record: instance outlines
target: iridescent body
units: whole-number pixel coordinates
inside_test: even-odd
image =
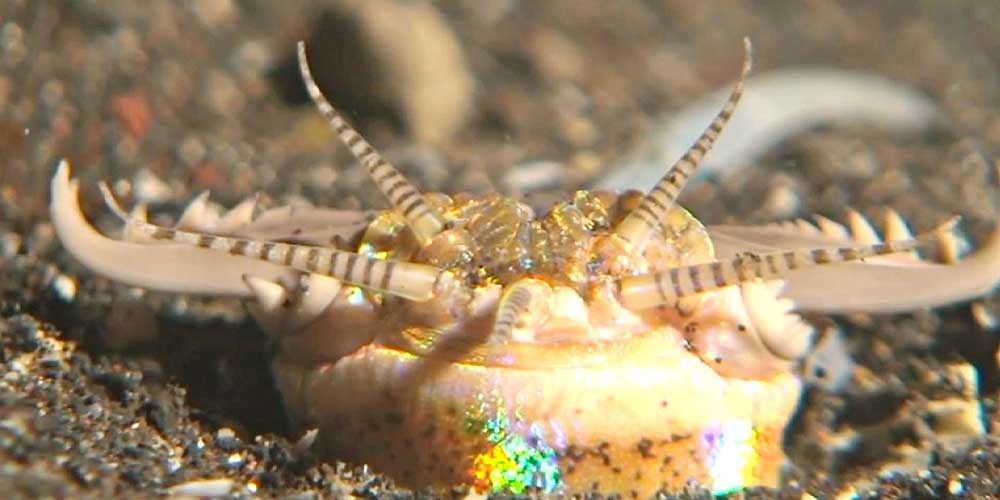
[[[105,186],[105,201],[126,226],[119,240],[98,233],[80,212],[77,185],[63,161],[52,182],[52,221],[66,249],[95,272],[132,285],[173,292],[241,297],[277,347],[272,369],[289,414],[302,429],[319,428],[317,447],[331,458],[369,464],[407,486],[443,488],[466,485],[480,492],[597,492],[644,496],[698,484],[720,493],[757,485],[776,486],[784,459],[780,439],[798,403],[801,387],[795,364],[808,351],[812,330],[791,310],[795,308],[825,311],[899,311],[963,300],[987,292],[1000,276],[1000,226],[979,253],[941,265],[916,259],[911,251],[935,244],[954,255],[950,223],[915,239],[898,217],[889,217],[883,240],[862,216],[849,212],[849,229],[823,218],[818,227],[802,222],[752,227],[703,225],[675,202],[678,195],[733,113],[750,69],[749,41],[743,71],[728,100],[702,136],[648,194],[579,191],[568,200],[540,211],[500,194],[421,194],[332,108],[311,79],[303,45],[299,46],[300,68],[312,99],[394,208],[376,214],[282,207],[258,213],[250,200],[221,215],[210,213],[203,197],[196,199],[171,229],[148,223],[141,207],[126,214]]]
[[[457,318],[446,311],[453,304],[417,303],[385,297],[372,298],[359,308],[343,308],[329,318],[337,324],[363,312],[377,318],[366,331],[325,331],[317,335],[333,337],[360,336],[366,343],[350,356],[302,364],[283,355],[275,361],[279,384],[288,406],[306,428],[318,426],[328,455],[370,464],[409,485],[473,484],[488,491],[519,493],[530,486],[545,491],[615,491],[647,495],[659,489],[681,489],[689,480],[711,486],[728,474],[733,459],[720,460],[736,439],[748,451],[739,469],[744,484],[776,484],[781,458],[780,435],[798,399],[800,385],[786,361],[775,360],[775,370],[756,380],[726,380],[692,351],[692,341],[706,328],[749,326],[736,292],[711,298],[694,313],[685,314],[676,307],[653,308],[638,315],[621,308],[610,289],[614,276],[606,270],[608,261],[626,260],[631,268],[647,272],[712,260],[711,244],[703,226],[682,209],[676,208],[664,230],[654,237],[645,255],[602,255],[594,250],[638,200],[636,195],[578,192],[573,203],[561,204],[541,216],[515,200],[494,196],[435,198],[451,232],[438,235],[463,244],[468,256],[453,257],[448,244],[439,252],[392,253],[393,258],[423,262],[454,262],[449,270],[474,288],[474,299]],[[514,325],[510,338],[498,337],[493,328],[503,285],[530,279],[544,289],[529,312]],[[412,239],[399,217],[388,211],[375,219],[360,243],[361,249],[406,248]],[[743,439],[749,428],[753,439]]]

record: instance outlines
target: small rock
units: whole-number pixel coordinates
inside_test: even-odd
[[[54,227],[51,223],[45,222],[35,224],[27,241],[27,248],[29,253],[33,255],[38,255],[46,251],[55,240],[56,235]]]
[[[1000,318],[998,318],[996,310],[988,303],[981,301],[977,301],[971,304],[971,313],[978,326],[984,330],[991,331],[995,330],[1000,324]]]
[[[185,138],[181,143],[178,149],[178,154],[181,160],[188,166],[194,166],[202,162],[205,157],[207,152],[207,148],[204,142],[197,136],[192,135]]]
[[[323,165],[318,165],[308,170],[307,176],[310,186],[317,189],[329,190],[337,180],[338,174],[336,169],[329,165],[325,164]]]
[[[215,112],[222,116],[234,117],[239,115],[243,108],[246,102],[246,97],[235,81],[228,75],[221,71],[210,71],[207,76],[204,86],[208,91],[205,95],[206,104]]]
[[[215,441],[216,446],[224,451],[233,451],[239,448],[240,443],[235,433],[232,429],[225,427],[218,429],[216,434]]]
[[[74,301],[78,289],[76,281],[72,278],[64,274],[59,274],[52,280],[51,285],[52,288],[60,299],[64,302],[69,303]]]
[[[958,438],[962,441],[983,435],[986,431],[982,411],[982,406],[978,398],[978,381],[975,368],[967,363],[948,365],[946,375],[949,384],[961,390],[961,395],[944,399],[927,402],[926,409],[933,418],[930,422],[936,436],[943,440],[948,440]]]
[[[955,478],[951,479],[948,484],[948,490],[951,495],[958,496],[964,496],[965,492],[965,489],[963,481],[965,476],[959,473]]]
[[[132,394],[138,390],[143,378],[141,373],[116,367],[114,368],[100,368],[91,377],[94,382],[105,387],[108,392],[110,397],[117,401],[126,401],[130,399]]]
[[[801,200],[794,187],[784,182],[778,182],[768,191],[765,203],[765,209],[770,217],[777,218],[790,218],[799,212],[801,205]]]
[[[246,458],[243,453],[237,452],[229,455],[226,459],[225,464],[227,467],[235,469],[240,468],[246,463]]]
[[[835,393],[843,391],[851,380],[855,365],[847,349],[847,345],[840,330],[832,327],[826,329],[804,361],[804,377],[807,382]]]
[[[211,498],[228,496],[233,490],[235,483],[232,479],[224,478],[219,479],[204,479],[191,481],[172,486],[166,490],[169,495],[180,497]]]
[[[432,4],[424,2],[400,2],[385,0],[339,0],[331,3],[334,12],[321,18],[315,29],[316,35],[307,43],[318,84],[330,93],[331,102],[342,102],[381,91],[386,99],[401,109],[401,114],[412,134],[419,143],[439,144],[447,140],[462,127],[470,113],[473,100],[474,80],[469,70],[461,44],[444,17]],[[322,61],[356,61],[362,51],[373,56],[373,60],[360,62],[373,70],[356,67],[334,67]],[[369,76],[369,81],[345,81],[360,74]],[[354,23],[354,27],[344,25],[345,18]],[[360,39],[344,39],[360,33]],[[381,81],[370,81],[374,77]]]
[[[163,435],[168,435],[177,428],[176,415],[168,405],[156,400],[152,400],[140,407],[140,414],[144,415],[148,422]]]
[[[523,163],[512,167],[505,173],[501,181],[506,192],[517,193],[526,193],[556,187],[563,177],[563,164],[553,161],[542,160],[533,162]]]
[[[532,56],[536,67],[547,81],[551,82],[572,81],[577,81],[587,65],[585,56],[579,52],[578,46],[557,31],[552,29],[539,28],[531,32],[525,41]]]
[[[145,93],[142,89],[136,89],[113,97],[111,103],[112,113],[131,139],[137,143],[141,143],[145,138],[153,119],[153,113]]]
[[[154,204],[164,202],[168,200],[172,197],[172,189],[148,169],[142,168],[134,175],[132,183],[133,193],[133,197],[137,202]]]
[[[8,232],[0,236],[0,256],[7,258],[11,258],[18,254],[22,247],[23,239],[20,234],[13,232]]]
[[[167,474],[174,474],[182,469],[183,465],[181,461],[176,457],[169,457],[166,462]]]
[[[232,23],[238,19],[239,11],[236,4],[233,0],[199,0],[190,4],[198,18],[207,25],[216,29]]]

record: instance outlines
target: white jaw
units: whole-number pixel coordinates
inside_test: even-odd
[[[125,241],[109,238],[96,231],[80,211],[78,181],[70,179],[68,162],[62,161],[51,183],[51,218],[63,246],[78,260],[93,271],[110,279],[134,286],[168,292],[256,299],[251,311],[264,329],[272,334],[299,329],[323,312],[340,290],[340,283],[335,279],[319,276],[308,276],[283,266],[183,245],[151,241]],[[216,221],[230,231],[248,230],[252,208],[244,202]],[[197,214],[204,212],[204,197],[198,197],[181,218],[180,223],[197,227],[203,226],[212,218]],[[278,234],[276,222],[291,209],[267,212],[260,220],[263,231]],[[330,230],[320,228],[309,233],[326,236]]]
[[[243,281],[243,276],[248,274],[265,280],[293,282],[296,278],[295,273],[284,267],[177,244],[161,243],[143,243],[114,240],[99,233],[86,219],[80,210],[78,181],[69,179],[69,164],[64,160],[60,164],[51,184],[52,198],[50,208],[52,221],[63,246],[78,260],[91,270],[110,279],[134,286],[170,292],[250,298],[254,296],[253,290]]]
[[[868,312],[875,313],[890,313],[910,311],[925,307],[934,307],[973,299],[989,292],[1000,282],[1000,224],[977,251],[964,259],[942,264],[920,260],[910,253],[866,259],[862,262],[843,263],[797,270],[788,276],[781,296],[793,301],[797,310],[828,313]],[[709,226],[708,230],[719,258],[724,259],[742,252],[759,252],[782,249],[835,247],[853,243],[876,243],[882,241],[874,230],[857,212],[848,212],[849,228],[826,219],[819,219],[818,227],[806,221],[758,226]],[[885,225],[885,241],[911,237],[900,217],[890,210]],[[941,241],[943,245],[957,246],[957,242],[953,239]],[[955,254],[953,250],[942,248],[945,257]]]

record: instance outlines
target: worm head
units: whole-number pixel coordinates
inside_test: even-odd
[[[935,246],[954,249],[953,220],[915,237],[899,221],[887,225],[884,241],[860,216],[852,217],[850,230],[831,221],[752,227],[705,226],[676,200],[733,115],[751,67],[750,43],[746,40],[744,65],[731,94],[700,137],[647,194],[582,191],[550,207],[539,208],[500,194],[422,194],[329,104],[312,78],[303,44],[298,51],[302,77],[317,108],[389,202],[391,209],[372,214],[305,207],[284,207],[260,212],[252,199],[223,214],[212,212],[205,196],[197,198],[172,227],[149,223],[142,208],[126,213],[106,187],[104,200],[125,226],[121,238],[109,238],[92,227],[80,211],[77,184],[63,161],[52,182],[52,220],[63,245],[87,267],[114,280],[155,290],[240,297],[278,346],[272,369],[289,414],[305,428],[320,428],[316,445],[334,458],[372,465],[408,485],[446,488],[464,483],[486,493],[588,493],[597,481],[605,491],[646,497],[663,488],[681,490],[693,481],[726,493],[734,487],[732,470],[719,471],[718,464],[735,464],[739,486],[776,485],[783,460],[781,436],[798,403],[802,383],[794,367],[810,346],[812,330],[793,309],[893,311],[940,304],[985,293],[1000,277],[1000,229],[983,250],[962,261],[933,266],[914,257],[914,252]]]

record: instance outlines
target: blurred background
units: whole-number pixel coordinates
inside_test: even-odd
[[[305,39],[318,84],[363,133],[421,187],[429,191],[503,191],[548,200],[568,190],[604,183],[627,188],[614,174],[664,170],[676,152],[672,131],[707,125],[692,108],[730,85],[740,70],[743,36],[751,37],[762,104],[744,103],[731,135],[752,139],[729,150],[732,159],[684,194],[684,201],[703,222],[766,222],[818,213],[837,219],[849,205],[876,219],[891,205],[922,230],[951,214],[962,214],[972,247],[996,221],[993,167],[1000,140],[1000,3],[985,1],[840,2],[549,1],[235,0],[0,0],[0,329],[8,371],[13,354],[38,351],[26,338],[81,346],[60,365],[59,383],[11,382],[0,394],[0,480],[22,495],[122,495],[152,492],[186,480],[222,477],[269,496],[305,491],[375,495],[392,491],[383,478],[347,467],[278,456],[294,442],[267,374],[267,345],[237,305],[144,294],[95,278],[62,252],[47,221],[47,183],[59,158],[68,158],[84,187],[85,208],[102,228],[111,228],[93,184],[105,178],[129,202],[146,201],[166,220],[202,189],[226,207],[259,190],[272,205],[307,200],[321,206],[383,208],[381,196],[309,104],[294,64],[295,41]],[[878,490],[888,495],[995,493],[997,480],[995,297],[938,311],[891,317],[809,318],[842,341],[847,363],[838,363],[837,385],[820,380],[807,393],[800,416],[789,430],[789,495]],[[61,420],[38,423],[36,408],[62,411]],[[133,433],[112,431],[133,422],[141,427]]]

